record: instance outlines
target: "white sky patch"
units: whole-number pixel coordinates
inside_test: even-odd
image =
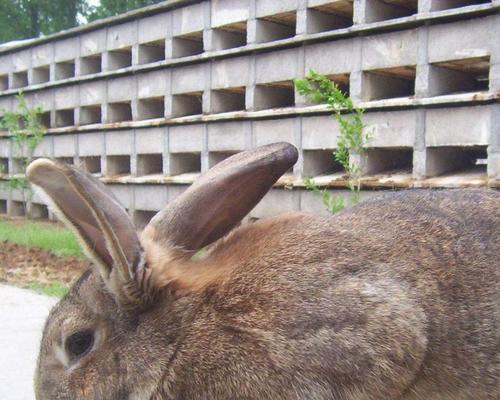
[[[96,7],[100,5],[100,0],[87,0],[87,2],[88,6],[92,7]],[[77,17],[79,24],[85,24],[88,22],[86,18],[80,14],[78,14]]]

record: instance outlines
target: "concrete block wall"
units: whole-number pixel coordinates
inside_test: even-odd
[[[139,227],[143,226],[159,208],[180,194],[201,173],[231,155],[256,146],[277,141],[289,141],[299,148],[299,161],[251,213],[256,218],[293,209],[326,213],[319,198],[304,189],[303,177],[314,177],[318,183],[348,199],[344,174],[331,155],[337,144],[338,127],[327,107],[310,104],[294,90],[293,79],[304,76],[310,68],[327,75],[366,110],[364,121],[371,137],[363,160],[362,197],[377,195],[377,189],[427,187],[500,186],[500,3],[496,0],[282,0],[224,0],[212,1],[172,0],[120,16],[0,50],[0,111],[16,108],[15,95],[22,89],[29,104],[42,106],[47,133],[34,155],[76,164],[99,176],[124,204]],[[0,133],[0,169],[4,175],[17,173],[20,165],[5,133]],[[20,194],[0,188],[0,213],[19,215],[23,209]],[[40,198],[34,196],[32,210],[41,217],[49,215]]]

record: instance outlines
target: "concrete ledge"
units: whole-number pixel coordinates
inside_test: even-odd
[[[123,129],[169,126],[202,123],[227,122],[245,120],[256,120],[283,117],[331,114],[331,110],[325,105],[314,105],[312,106],[282,107],[275,109],[274,108],[256,111],[235,111],[207,115],[199,114],[170,118],[156,118],[138,121],[132,121],[128,110],[126,120],[109,123],[94,124],[47,129],[47,135],[53,135],[86,132],[122,130]],[[425,98],[406,97],[359,102],[358,106],[366,110],[368,116],[370,112],[404,110],[435,107],[444,108],[448,106],[466,106],[471,105],[476,106],[497,103],[500,99],[500,92],[472,92],[470,93],[454,94]],[[0,137],[7,137],[6,131],[0,131]],[[129,104],[129,102],[115,104]]]

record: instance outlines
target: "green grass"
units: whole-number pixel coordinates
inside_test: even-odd
[[[3,220],[0,220],[0,241],[7,241],[26,246],[35,246],[49,251],[59,256],[82,256],[82,251],[74,235],[69,230],[56,226],[52,226],[46,223],[40,223],[28,221],[24,222]]]
[[[37,282],[31,282],[28,286],[28,288],[42,294],[49,296],[61,298],[68,292],[69,288],[61,282],[55,282],[44,284]]]

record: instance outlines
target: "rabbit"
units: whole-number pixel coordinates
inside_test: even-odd
[[[36,160],[28,166],[27,178],[41,189],[61,219],[75,232],[92,264],[50,314],[44,330],[35,378],[37,400],[211,400],[248,399],[387,400],[473,400],[499,399],[499,233],[500,195],[492,189],[412,190],[375,198],[326,218],[296,212],[237,226],[272,186],[297,161],[298,151],[289,143],[278,143],[239,153],[219,163],[151,219],[139,235],[124,209],[100,180],[72,166],[45,159]],[[196,253],[210,244],[210,250],[203,257]]]

